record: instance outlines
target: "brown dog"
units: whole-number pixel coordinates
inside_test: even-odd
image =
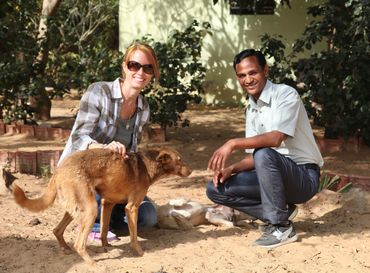
[[[61,247],[66,250],[70,250],[63,237],[65,229],[75,217],[79,215],[80,227],[74,246],[79,255],[88,263],[95,263],[86,250],[86,244],[88,235],[92,228],[97,215],[97,203],[95,197],[96,192],[102,197],[101,228],[101,239],[103,247],[109,246],[107,239],[108,225],[113,205],[117,203],[127,203],[125,210],[128,218],[131,245],[138,255],[143,255],[143,251],[137,240],[137,226],[138,208],[147,193],[149,186],[159,179],[170,175],[189,176],[191,172],[187,166],[182,162],[179,153],[172,149],[163,148],[149,150],[145,152],[129,155],[129,159],[124,159],[119,155],[107,149],[92,149],[84,151],[79,151],[66,158],[56,170],[49,183],[46,191],[40,198],[31,200],[26,197],[22,189],[16,185],[12,188],[16,203],[31,211],[37,212],[45,209],[53,203],[57,194],[63,201],[66,211],[62,220],[53,231]]]

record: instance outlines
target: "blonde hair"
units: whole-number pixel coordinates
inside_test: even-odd
[[[160,75],[159,68],[156,55],[152,47],[149,45],[143,42],[135,41],[127,48],[123,58],[123,63],[127,63],[128,62],[135,51],[139,50],[146,54],[149,58],[153,67],[155,82],[158,83],[159,81]]]

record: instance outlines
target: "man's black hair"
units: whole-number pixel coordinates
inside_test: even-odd
[[[261,51],[256,50],[252,49],[245,49],[239,53],[234,57],[233,66],[234,70],[236,70],[236,65],[238,64],[244,59],[248,57],[255,56],[261,68],[264,69],[266,65],[266,60],[264,56]]]

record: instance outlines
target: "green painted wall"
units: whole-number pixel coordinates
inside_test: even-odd
[[[287,6],[278,5],[274,15],[241,15],[230,15],[228,1],[221,0],[214,6],[212,0],[189,0],[185,1],[175,0],[120,0],[119,16],[120,20],[120,49],[122,50],[134,40],[149,33],[155,40],[164,41],[172,29],[182,30],[195,19],[200,22],[207,21],[212,25],[212,35],[206,37],[203,47],[203,59],[208,69],[205,83],[206,93],[203,100],[204,104],[237,105],[245,102],[244,94],[236,81],[232,65],[233,56],[243,49],[251,47],[258,48],[260,44],[260,35],[266,33],[283,35],[289,51],[294,40],[300,37],[306,24],[313,19],[307,17],[306,10],[308,6],[321,1],[317,0],[311,0],[307,2],[303,0],[291,0],[291,9]]]

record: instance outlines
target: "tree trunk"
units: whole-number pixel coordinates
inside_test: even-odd
[[[44,74],[45,65],[47,61],[48,56],[47,35],[47,17],[52,16],[58,7],[62,0],[43,0],[42,8],[39,25],[38,41],[40,46],[39,52],[35,60],[35,67],[37,67],[37,74]],[[35,113],[34,117],[37,119],[46,120],[50,119],[51,115],[50,116],[51,106],[51,101],[45,89],[41,90],[40,89],[38,94],[30,98],[30,106],[34,109]]]
[[[52,16],[55,12],[59,5],[61,1],[62,0],[43,0],[42,10],[41,13],[38,31],[38,40],[41,46],[40,50],[37,57],[36,58],[36,63],[43,65],[46,63],[48,54],[48,48],[45,42],[47,38],[47,35],[46,37],[48,27],[47,26],[47,17]]]

